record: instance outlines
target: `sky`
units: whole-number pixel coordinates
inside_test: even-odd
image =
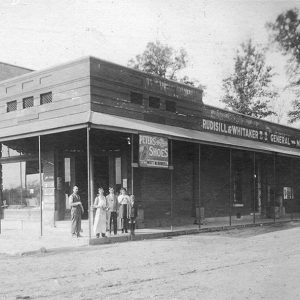
[[[213,106],[224,107],[219,100],[222,96],[222,79],[228,77],[233,70],[235,53],[240,44],[250,38],[256,43],[263,47],[269,45],[268,32],[264,24],[275,20],[280,13],[288,9],[296,7],[300,8],[300,1],[252,0],[237,0],[233,1],[221,0],[98,0],[0,0],[0,41],[2,46],[0,50],[0,61],[39,70],[85,56],[90,55],[123,65],[127,65],[128,60],[143,52],[148,42],[158,40],[176,49],[184,48],[187,52],[189,57],[188,67],[182,72],[206,86],[204,102]],[[280,101],[276,104],[283,110],[288,110],[293,96],[290,92],[282,91],[288,82],[285,73],[286,58],[273,47],[267,52],[267,62],[274,67],[274,71],[279,74],[274,78],[274,85],[279,89],[281,96]],[[285,118],[281,121],[285,124]]]

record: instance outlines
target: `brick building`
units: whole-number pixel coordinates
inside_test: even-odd
[[[98,187],[102,186],[108,192],[108,186],[126,187],[129,193],[134,193],[139,205],[139,226],[160,226],[198,223],[200,217],[208,222],[227,220],[230,224],[241,222],[272,221],[276,218],[294,218],[300,211],[300,130],[245,116],[203,104],[201,90],[91,57],[88,57],[44,70],[28,72],[0,82],[0,137],[1,153],[0,164],[1,202],[9,206],[3,213],[3,218],[39,220],[42,216],[43,222],[52,224],[54,220],[62,220],[70,217],[67,198],[75,184],[79,186],[81,197],[87,213]]]

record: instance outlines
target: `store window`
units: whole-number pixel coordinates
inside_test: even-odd
[[[9,206],[34,207],[40,205],[40,179],[39,172],[38,161],[23,161],[19,162],[3,163],[2,166],[2,175],[3,195],[3,199]]]
[[[18,156],[22,155],[22,152],[19,151],[6,145],[2,144],[1,155],[2,158],[9,158]]]
[[[242,195],[242,182],[241,178],[242,178],[241,170],[235,170],[233,178],[233,206],[243,206]]]
[[[31,138],[14,140],[0,143],[1,156],[0,157],[0,185],[2,189],[2,201],[12,207],[18,206],[18,208],[27,207],[35,207],[40,205],[40,179],[38,157],[38,139],[35,137]]]

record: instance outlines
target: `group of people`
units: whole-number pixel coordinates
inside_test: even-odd
[[[135,226],[137,215],[137,207],[134,195],[129,196],[127,193],[125,188],[120,188],[120,194],[116,195],[113,187],[109,187],[109,193],[106,197],[104,194],[104,190],[101,186],[98,190],[98,193],[93,206],[96,210],[93,228],[94,233],[97,238],[106,236],[107,220],[109,224],[109,233],[113,232],[116,236],[118,227],[117,220],[118,215],[121,221],[122,233],[127,233],[129,225],[130,223],[130,232],[133,236],[135,232]],[[84,211],[78,192],[78,187],[74,186],[72,195],[69,198],[69,202],[71,209],[71,217],[72,225],[71,227],[72,235],[79,237],[81,230],[81,215]]]

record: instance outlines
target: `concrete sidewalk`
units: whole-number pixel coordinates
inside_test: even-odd
[[[42,236],[41,237],[40,222],[7,221],[1,220],[0,249],[0,254],[13,255],[28,255],[37,253],[50,252],[65,251],[77,249],[86,248],[91,245],[97,245],[122,242],[127,242],[133,240],[139,240],[159,238],[189,234],[194,234],[211,231],[227,230],[244,227],[260,226],[274,223],[269,220],[266,222],[259,222],[255,224],[247,222],[242,222],[229,226],[228,222],[217,222],[201,225],[200,229],[198,225],[179,226],[175,227],[138,229],[135,236],[128,234],[123,234],[119,233],[115,236],[110,236],[103,238],[93,238],[89,241],[88,226],[88,220],[82,221],[82,237],[78,238],[72,237],[70,233],[70,221],[61,221],[56,223],[54,227],[44,227]],[[289,222],[291,219],[285,220],[276,220],[276,223]]]

